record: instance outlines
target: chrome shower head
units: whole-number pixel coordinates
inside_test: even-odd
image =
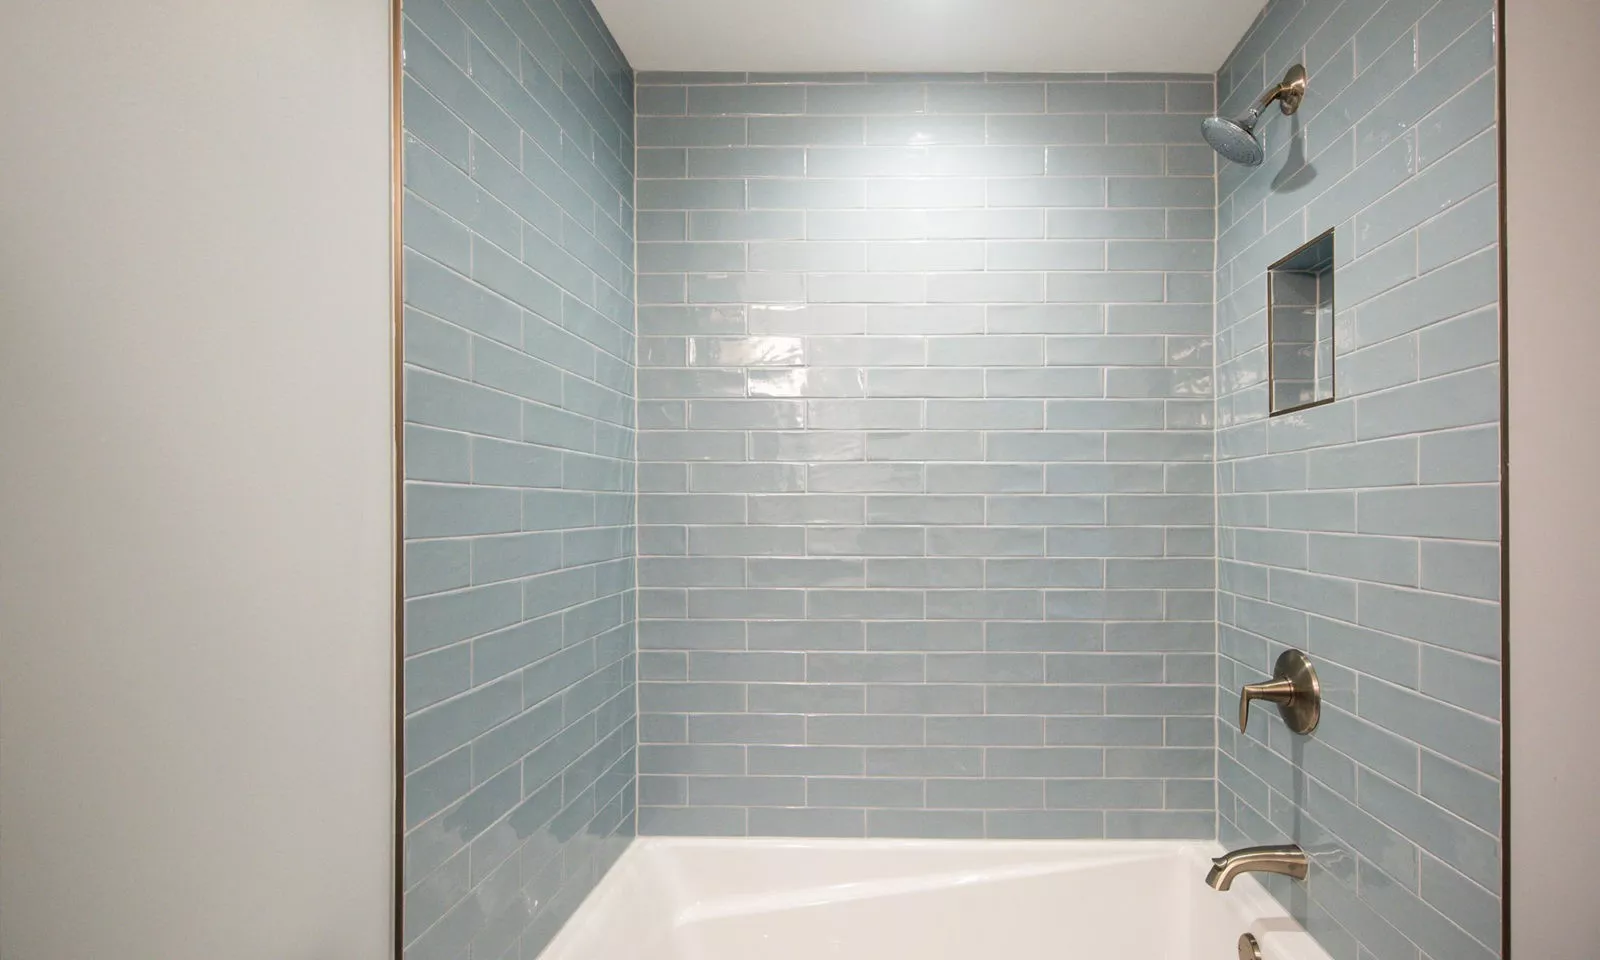
[[[1202,121],[1202,134],[1210,146],[1225,159],[1246,166],[1259,166],[1264,158],[1264,148],[1254,132],[1262,112],[1271,102],[1278,101],[1283,115],[1291,115],[1296,112],[1304,96],[1308,80],[1304,67],[1297,64],[1289,69],[1282,83],[1264,92],[1243,115],[1235,119],[1213,116]]]

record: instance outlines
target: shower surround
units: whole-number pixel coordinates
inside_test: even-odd
[[[535,956],[621,852],[633,833],[635,749],[632,71],[587,2],[404,3],[405,249],[405,553],[403,943],[406,960]]]
[[[651,834],[1004,837],[1213,837],[1215,689],[1211,357],[1214,185],[1212,155],[1197,133],[1214,100],[1211,76],[811,76],[641,74],[639,81],[640,832]]]
[[[1489,0],[1273,0],[1217,75],[641,75],[636,79],[587,0],[409,0],[406,4],[406,958],[537,955],[634,833],[857,837],[1220,839],[1228,845],[1296,841],[1313,856],[1309,884],[1266,883],[1336,960],[1490,960],[1500,944],[1499,283],[1493,14]],[[1336,228],[1338,400],[1310,411],[1267,417],[1265,268],[1326,228]],[[1215,105],[1235,114],[1295,61],[1310,68],[1310,91],[1296,118],[1266,117],[1262,167],[1217,166],[1198,129]],[[1265,677],[1284,646],[1308,650],[1325,685],[1322,723],[1311,738],[1290,737],[1273,715],[1237,731],[1237,688]]]
[[[1219,566],[1219,837],[1225,845],[1294,841],[1313,855],[1306,885],[1270,877],[1265,882],[1336,958],[1488,960],[1501,952],[1500,396],[1499,225],[1494,8],[1489,0],[1311,3],[1275,0],[1222,68],[1218,88],[1225,113],[1237,113],[1293,63],[1304,62],[1312,77],[1306,99],[1293,119],[1268,112],[1266,162],[1259,168],[1219,166],[1217,321]],[[1264,269],[1330,227],[1335,231],[1335,403],[1268,418]],[[1239,686],[1263,678],[1286,645],[1307,650],[1322,680],[1322,722],[1310,738],[1294,737],[1271,715],[1237,731]]]

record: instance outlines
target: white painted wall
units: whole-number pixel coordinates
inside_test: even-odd
[[[1593,79],[1594,51],[1600,47],[1600,6],[1593,0],[1509,0],[1505,22],[1507,255],[1510,476],[1510,656],[1509,661],[1511,956],[1517,960],[1592,960],[1600,950],[1600,912],[1595,911],[1595,867],[1600,861],[1600,775],[1589,681],[1600,675],[1600,619],[1595,612],[1600,575],[1600,390],[1595,381],[1600,355],[1600,271],[1596,271],[1594,231],[1600,222],[1600,183],[1593,160],[1600,152],[1600,133],[1586,104]]]
[[[0,955],[8,960],[377,959],[389,955],[391,921],[391,408],[388,209],[388,0],[156,1],[0,0],[0,748]]]

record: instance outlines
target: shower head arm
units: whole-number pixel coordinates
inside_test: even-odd
[[[1307,72],[1303,66],[1297,64],[1288,70],[1282,82],[1266,90],[1251,107],[1246,116],[1252,120],[1258,118],[1261,112],[1274,101],[1278,101],[1283,115],[1293,115],[1298,109],[1303,99],[1308,83]]]

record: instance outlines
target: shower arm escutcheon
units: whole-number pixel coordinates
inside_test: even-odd
[[[1303,65],[1297,64],[1288,69],[1282,82],[1266,91],[1258,101],[1257,111],[1263,110],[1274,101],[1278,102],[1282,115],[1289,116],[1295,114],[1300,106],[1308,85],[1308,74]]]
[[[1241,691],[1239,726],[1242,734],[1247,728],[1250,704],[1254,700],[1266,700],[1278,704],[1280,713],[1290,730],[1299,734],[1308,734],[1316,728],[1320,715],[1320,685],[1315,671],[1307,657],[1299,650],[1291,649],[1285,651],[1277,660],[1273,680],[1245,685]]]

